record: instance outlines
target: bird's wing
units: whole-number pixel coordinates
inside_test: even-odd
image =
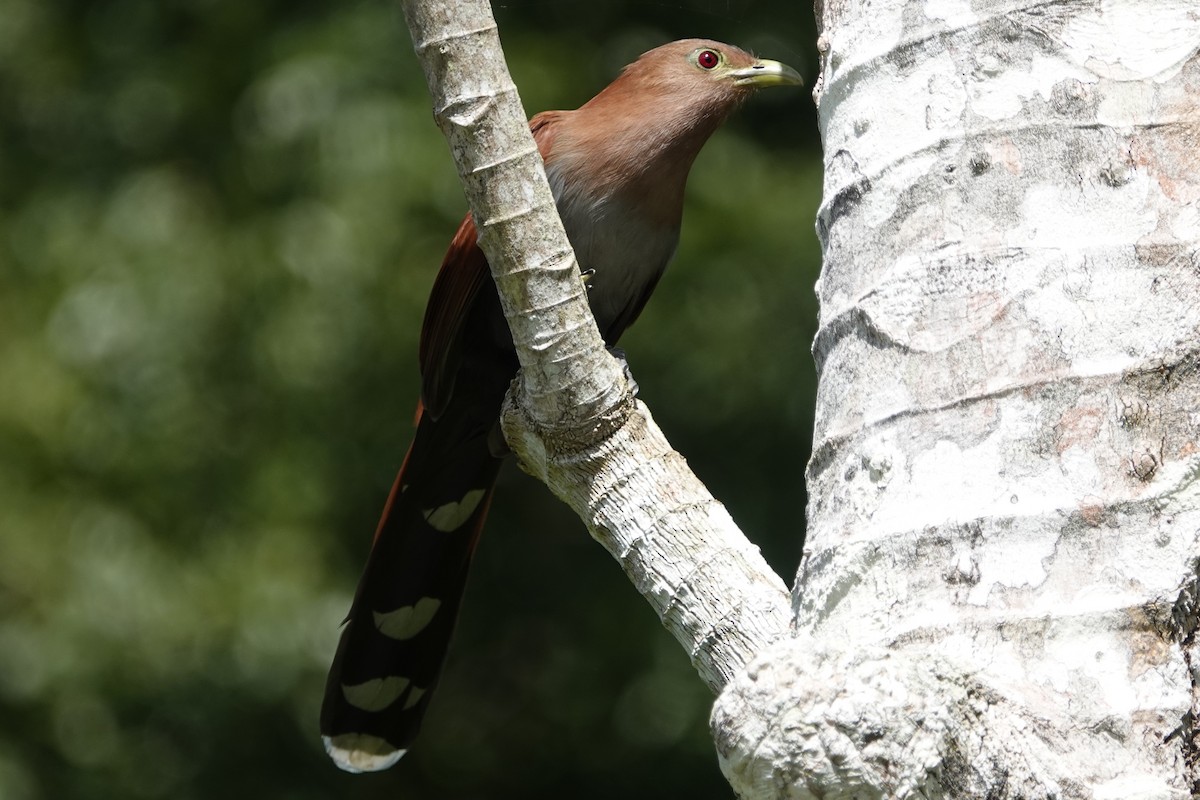
[[[480,289],[490,277],[488,263],[477,243],[477,231],[472,217],[468,213],[452,240],[435,281],[426,309],[419,345],[419,362],[422,378],[422,399],[424,410],[436,419],[444,408],[453,391],[461,357],[462,335],[467,315]],[[541,156],[545,159],[552,146],[556,121],[562,112],[544,112],[535,116],[529,124]]]

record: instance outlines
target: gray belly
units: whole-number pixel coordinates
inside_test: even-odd
[[[590,202],[577,198],[560,198],[558,204],[565,228],[582,271],[594,271],[588,282],[589,301],[601,333],[610,347],[638,315],[676,249],[678,241],[678,227],[648,224],[641,218],[629,213],[619,200],[611,198]]]

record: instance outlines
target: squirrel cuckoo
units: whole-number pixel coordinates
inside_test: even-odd
[[[497,423],[503,397],[518,368],[511,337],[469,214],[450,243],[427,305],[419,350],[422,390],[416,434],[386,504],[327,680],[320,725],[327,751],[340,768],[354,772],[386,769],[401,757],[415,737],[442,668],[467,575],[505,452]],[[565,229],[588,284],[588,299],[603,339],[610,348],[640,313],[678,244],[684,188],[691,165],[706,140],[744,99],[761,87],[801,84],[800,74],[779,62],[757,59],[738,48],[712,41],[691,39],[670,43],[645,53],[599,94],[575,111],[544,111],[530,122]]]

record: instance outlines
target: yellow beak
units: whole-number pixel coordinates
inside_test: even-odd
[[[737,86],[752,86],[756,88],[791,85],[803,85],[803,78],[796,70],[778,61],[766,59],[759,59],[752,66],[733,70],[728,73]]]

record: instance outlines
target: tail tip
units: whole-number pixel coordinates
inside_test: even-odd
[[[339,768],[347,772],[356,773],[382,771],[394,765],[408,751],[396,748],[381,738],[362,733],[349,733],[333,736],[322,736],[326,752]]]

